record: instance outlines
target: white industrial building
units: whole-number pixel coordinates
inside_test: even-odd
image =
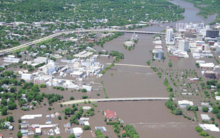
[[[37,65],[43,63],[47,64],[48,62],[48,58],[46,57],[38,57],[32,61]]]
[[[203,130],[207,130],[215,132],[219,132],[220,131],[218,127],[215,126],[215,124],[199,124],[199,125]]]
[[[78,127],[73,128],[71,129],[71,133],[73,133],[76,137],[80,137],[80,136],[83,132],[82,128]]]
[[[189,51],[189,41],[183,40],[179,40],[179,45],[178,50],[184,51],[188,52],[186,51]]]
[[[31,74],[21,74],[21,79],[28,80],[32,80],[33,79],[33,75]]]
[[[88,91],[92,91],[92,86],[84,85],[82,85],[82,89],[86,89]]]
[[[130,47],[134,47],[134,42],[132,41],[125,41],[124,44],[125,46]]]
[[[203,120],[210,120],[210,119],[209,115],[205,114],[201,114],[202,121]]]
[[[215,66],[214,63],[201,63],[199,64],[200,68],[205,69],[214,69]]]
[[[220,47],[217,47],[216,50],[216,54],[220,55]]]
[[[56,66],[55,67],[55,62],[51,60],[50,59],[49,63],[41,67],[39,67],[38,71],[43,73],[47,75],[51,75],[55,70]]]
[[[154,59],[159,60],[163,60],[164,58],[164,51],[162,50],[156,50],[154,54]]]
[[[22,121],[23,120],[30,119],[34,119],[38,117],[42,117],[42,114],[36,114],[32,115],[27,115],[21,116]]]
[[[189,58],[189,56],[187,52],[186,51],[176,50],[177,51],[173,51],[173,55],[177,56],[181,58]]]
[[[17,63],[21,60],[19,58],[9,57],[4,57],[3,60],[5,62],[13,63]]]
[[[180,101],[178,101],[178,103],[181,109],[182,108],[186,108],[188,106],[193,106],[194,105],[192,101],[184,100]]]

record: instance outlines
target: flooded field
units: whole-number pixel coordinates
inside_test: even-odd
[[[105,126],[108,131],[102,134],[111,138],[116,138],[116,134],[114,132],[112,126],[107,126],[104,121],[104,117],[101,112],[108,109],[116,111],[117,115],[127,124],[132,124],[139,134],[140,138],[161,138],[159,137],[168,138],[201,138],[195,130],[195,126],[198,126],[198,122],[185,119],[183,116],[176,116],[170,113],[170,111],[164,106],[165,102],[160,101],[144,102],[128,102],[115,102],[95,103],[99,106],[95,108],[95,116],[91,117],[89,122],[94,133],[95,126]],[[165,77],[159,78],[150,67],[142,67],[120,66],[115,65],[115,66],[108,70],[102,78],[92,78],[86,79],[82,82],[88,83],[95,82],[90,84],[95,88],[93,91],[84,93],[70,89],[62,91],[54,89],[51,87],[41,89],[41,91],[50,94],[59,94],[64,96],[64,98],[61,102],[70,100],[69,99],[71,95],[76,99],[82,99],[82,96],[86,95],[90,98],[105,98],[106,96],[103,89],[104,87],[109,98],[134,97],[168,97],[169,95],[163,83]],[[135,48],[129,51],[123,47],[123,42],[131,38],[132,34],[125,33],[124,35],[104,44],[103,48],[99,46],[95,46],[96,50],[99,51],[104,49],[110,51],[115,50],[123,53],[125,58],[119,61],[118,64],[142,65],[147,66],[146,61],[152,59],[152,56],[150,52],[154,47],[153,40],[153,35],[138,34],[139,40],[135,46]],[[51,119],[52,124],[58,124],[61,131],[62,138],[67,138],[70,134],[65,132],[64,124],[69,122],[70,116],[66,121],[64,118],[64,113],[61,113],[65,107],[61,107],[57,104],[52,105],[52,110],[48,110],[48,104],[45,99],[46,106],[42,104],[35,109],[28,112],[19,110],[9,111],[15,114],[14,118],[15,122],[13,124],[15,128],[12,134],[8,130],[0,132],[4,135],[8,135],[14,137],[16,137],[18,130],[18,120],[22,115],[29,114],[43,114],[43,118],[30,121],[30,123],[41,124],[45,124],[46,119],[46,115],[59,112],[63,120],[58,120],[57,118]],[[185,19],[177,22],[185,23],[194,22],[203,22],[208,23],[214,20],[216,15],[210,16],[209,18],[205,19],[200,16],[195,15],[200,11],[192,6],[193,4],[179,0],[173,0],[179,5],[187,9],[184,14]],[[196,68],[195,62],[190,53],[190,59],[172,60],[173,65],[172,69],[181,69],[194,70],[194,68],[200,77],[201,75],[201,70]],[[165,56],[168,57],[163,61],[155,61],[150,65],[164,70],[169,69],[168,65],[169,59],[164,45]],[[150,27],[138,29],[144,31],[153,31],[157,32],[165,30],[165,27],[152,26]],[[175,100],[182,99],[179,86],[178,87],[174,87],[175,95],[178,95]],[[101,58],[96,60],[107,65],[106,63],[112,63],[113,59],[112,58],[108,59]],[[82,138],[92,138],[92,133],[88,130],[83,133]],[[199,101],[200,94],[194,95],[195,105],[197,105],[201,102]],[[216,63],[216,61],[212,58],[207,58],[204,60]],[[163,25],[175,26],[175,23],[167,23]],[[43,130],[42,138],[48,138],[48,135],[45,135]],[[189,116],[194,116],[192,113],[184,112]],[[103,80],[104,85],[99,88],[100,84]],[[215,136],[218,137],[218,133],[210,133]],[[191,86],[196,89],[198,86],[196,84]],[[85,104],[81,104],[78,106],[85,106]],[[94,107],[90,103],[89,106]],[[202,119],[198,116],[200,121]]]
[[[122,119],[128,124],[132,124],[134,126],[138,133],[140,137],[141,138],[149,137],[153,138],[157,138],[161,137],[168,138],[174,137],[183,138],[188,137],[199,138],[198,134],[197,133],[194,129],[198,124],[191,121],[188,121],[181,116],[176,116],[172,115],[168,109],[164,107],[165,102],[159,102],[156,101],[152,102],[120,102],[98,103],[98,109],[107,109],[116,111],[117,115]]]

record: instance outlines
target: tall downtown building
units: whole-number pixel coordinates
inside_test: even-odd
[[[166,44],[174,44],[173,37],[173,29],[171,28],[167,28],[166,33]]]
[[[182,51],[187,51],[185,52],[189,51],[189,41],[181,40],[179,40],[179,45],[178,49]]]

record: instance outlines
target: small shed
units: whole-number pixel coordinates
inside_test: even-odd
[[[14,126],[9,126],[9,130],[12,131],[14,128]]]

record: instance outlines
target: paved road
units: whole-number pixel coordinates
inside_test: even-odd
[[[71,104],[84,103],[84,101],[89,102],[87,101],[94,102],[109,102],[124,101],[165,101],[169,100],[169,97],[136,97],[132,98],[133,97],[129,98],[113,98],[97,99],[90,99],[74,100],[65,102],[59,103],[64,105]]]
[[[150,68],[150,66],[141,65],[129,64],[122,64],[114,63],[115,66],[126,66],[139,67],[143,67]],[[106,63],[107,65],[111,65],[113,63]]]
[[[127,30],[117,30],[111,29],[113,30],[99,29],[98,30],[96,29],[92,30],[81,30],[75,31],[77,30],[71,31],[67,31],[61,32],[54,34],[48,36],[37,40],[35,40],[31,42],[26,43],[12,48],[1,50],[0,49],[0,54],[3,53],[11,52],[19,49],[24,48],[37,43],[47,40],[51,38],[53,38],[63,34],[76,33],[91,32],[117,32],[132,33],[148,34],[159,34],[164,35],[164,33],[158,32],[143,31]]]

